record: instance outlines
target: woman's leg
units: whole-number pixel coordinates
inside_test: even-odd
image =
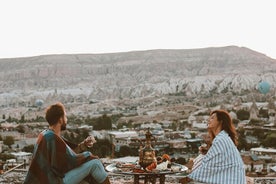
[[[90,174],[98,183],[103,183],[107,177],[108,175],[105,170],[101,161],[97,159],[94,159],[89,161],[74,169],[73,169],[66,173],[63,179],[63,183],[66,184],[77,184],[81,182],[84,178]]]

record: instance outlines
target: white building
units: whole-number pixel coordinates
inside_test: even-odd
[[[270,148],[265,148],[259,147],[257,148],[251,148],[250,150],[251,154],[254,154],[258,156],[268,156],[272,158],[272,160],[276,161],[276,149]]]
[[[128,131],[124,132],[118,131],[110,131],[108,132],[109,138],[109,139],[112,143],[116,143],[114,142],[118,139],[128,138],[129,139],[133,138],[137,138],[139,137],[137,132],[135,131]]]
[[[15,156],[17,162],[21,162],[30,163],[30,160],[32,156],[32,153],[24,152],[14,152],[10,153],[14,156]]]

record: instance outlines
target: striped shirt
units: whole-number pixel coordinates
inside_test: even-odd
[[[77,154],[66,144],[62,138],[58,136],[51,130],[45,130],[39,134],[37,141],[35,145],[34,150],[32,161],[28,172],[24,182],[24,184],[57,184],[62,183],[62,179],[65,173],[72,169],[77,167],[93,158],[91,153],[87,151],[79,154]]]
[[[212,145],[203,159],[201,165],[190,174],[189,173],[188,177],[196,181],[202,182],[210,184],[246,184],[245,178],[245,174],[244,165],[238,150],[229,136],[225,131],[221,131],[214,139]]]
[[[203,154],[199,154],[193,161],[192,172],[200,166],[202,161],[204,157],[204,155]]]

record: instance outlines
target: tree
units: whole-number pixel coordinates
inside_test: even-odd
[[[34,145],[32,144],[33,145],[28,145],[23,148],[22,151],[29,152],[31,152],[32,153],[34,149]]]
[[[91,147],[91,152],[95,155],[99,156],[100,157],[106,157],[107,155],[111,155],[112,145],[108,140],[96,140],[98,141],[94,144],[93,145],[92,149]]]
[[[25,118],[24,113],[21,117],[20,121],[18,122],[22,123],[25,122]]]
[[[170,128],[174,130],[175,132],[177,128],[177,122],[175,121],[174,120],[170,126]]]
[[[85,129],[79,130],[80,129],[76,129],[79,131],[76,131],[76,135],[78,136],[76,136],[74,141],[77,143],[81,142],[86,138],[89,136],[89,130]]]
[[[237,132],[238,132],[238,147],[237,145],[238,150],[241,150],[246,148],[247,144],[245,137],[245,132],[244,128],[239,128]]]
[[[110,155],[110,147],[109,147],[106,145],[102,145],[100,148],[100,153],[101,157],[108,157],[106,156]]]
[[[112,118],[108,117],[105,113],[102,117],[104,124],[105,124],[104,129],[108,130],[112,129],[112,126],[111,119]]]
[[[10,147],[13,143],[14,145],[14,138],[11,136],[6,136],[6,137],[3,142],[4,144],[9,146]]]
[[[125,145],[124,145],[122,146],[121,146],[119,151],[118,154],[119,157],[123,157],[128,156],[132,154],[132,151],[130,147]]]
[[[7,120],[7,122],[11,122],[12,120],[10,116],[9,116]]]
[[[3,161],[5,161],[9,159],[14,159],[15,157],[11,154],[4,153],[0,153],[0,159]]]
[[[242,110],[238,110],[237,113],[237,118],[240,120],[248,120],[250,117],[250,113],[248,111],[241,109]]]
[[[268,118],[269,118],[268,109],[264,109],[262,107],[259,111],[259,117]]]
[[[87,129],[83,129],[81,134],[83,139],[87,138],[89,135],[89,130]]]
[[[19,124],[21,125],[17,126],[16,130],[20,133],[25,133],[25,129],[23,125]]]
[[[112,127],[111,118],[109,117],[105,114],[104,115],[98,118],[97,119],[95,124],[93,128],[95,129],[93,130],[108,130],[112,129]]]
[[[259,128],[255,128],[253,131],[253,134],[252,135],[257,137],[259,139],[264,139],[265,138],[265,134],[264,130]]]
[[[276,133],[271,133],[267,135],[265,139],[264,139],[262,143],[264,146],[269,147],[276,148],[275,144],[276,140]]]

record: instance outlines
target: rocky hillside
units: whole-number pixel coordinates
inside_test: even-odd
[[[95,100],[139,97],[143,97],[170,93],[183,92],[187,94],[209,93],[211,91],[215,91],[219,92],[225,90],[240,91],[246,89],[255,89],[260,80],[266,80],[274,87],[276,80],[276,60],[275,60],[255,51],[243,47],[229,46],[230,47],[195,49],[183,50],[155,50],[105,54],[85,54],[63,55],[46,55],[33,57],[4,59],[0,59],[0,103],[2,104],[11,99],[38,96],[44,100],[50,93],[57,92],[73,95],[80,94]]]

